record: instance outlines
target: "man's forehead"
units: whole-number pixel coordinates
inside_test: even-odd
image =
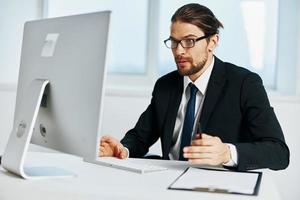
[[[192,37],[196,37],[203,36],[204,34],[204,33],[200,28],[195,25],[190,23],[180,22],[174,22],[171,24],[170,31],[170,35],[175,38],[181,37],[180,38]]]

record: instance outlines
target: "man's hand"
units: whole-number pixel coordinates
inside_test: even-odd
[[[196,138],[192,141],[191,146],[187,147],[186,146],[183,150],[184,154],[182,155],[188,160],[190,164],[216,165],[220,165],[226,163],[231,159],[230,150],[228,145],[223,143],[219,137],[215,137],[202,133],[204,134],[197,134]]]
[[[120,142],[116,139],[110,136],[103,136],[100,141],[99,151],[98,156],[101,157],[116,157],[122,159],[124,159],[128,157],[128,152]]]

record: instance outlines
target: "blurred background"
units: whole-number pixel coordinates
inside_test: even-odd
[[[231,62],[259,73],[263,80],[269,96],[270,101],[280,122],[291,152],[291,159],[290,166],[285,171],[273,172],[274,179],[282,199],[296,200],[300,199],[300,193],[297,187],[300,183],[300,156],[296,155],[300,151],[298,127],[300,112],[300,38],[300,0],[200,0],[196,1],[178,0],[28,0],[12,0],[8,1],[0,0],[0,147],[4,148],[12,128],[21,51],[23,28],[24,22],[31,20],[106,10],[112,10],[108,64],[108,73],[103,122],[102,133],[112,135],[121,139],[128,129],[132,128],[140,115],[146,108],[150,101],[152,88],[157,78],[176,69],[172,56],[171,51],[164,46],[163,40],[169,37],[170,19],[175,10],[187,3],[197,2],[210,8],[223,24],[225,28],[220,30],[220,42],[215,54],[224,61]],[[151,148],[152,153],[161,154],[159,141]]]

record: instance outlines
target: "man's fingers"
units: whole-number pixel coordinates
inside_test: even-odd
[[[196,139],[191,142],[191,146],[185,147],[183,150],[184,153],[183,156],[188,159],[190,164],[213,165],[219,165],[227,161],[228,160],[226,154],[225,156],[226,151],[227,150],[219,137],[212,136],[205,134],[201,134],[201,139],[196,138]]]
[[[120,144],[118,147],[118,151],[116,156],[121,159],[127,158],[128,156],[128,152],[124,146]]]
[[[102,156],[111,156],[121,158],[126,158],[128,153],[127,152],[122,144],[118,142],[114,144],[110,143],[110,139],[106,140],[108,138],[104,138],[105,140],[105,142],[101,142],[100,144],[99,151],[98,155],[101,157]]]
[[[114,138],[110,136],[103,136],[102,138],[101,136],[100,144],[105,142],[113,144],[117,144],[118,142],[119,141]]]
[[[120,155],[122,150],[122,146],[120,145],[116,145],[114,151],[115,156],[119,157],[119,155]]]
[[[101,142],[100,147],[106,148],[110,148],[110,145],[107,143],[102,143]]]
[[[124,159],[128,157],[128,154],[127,150],[123,147],[120,153],[119,158]]]
[[[110,136],[104,135],[106,136],[102,136],[100,139],[100,142],[104,142],[110,139]]]
[[[206,138],[213,138],[213,136],[203,133],[201,134],[201,138],[205,139]]]
[[[103,150],[100,146],[98,153],[98,157],[102,157],[104,153],[103,154]]]
[[[185,153],[183,154],[184,158],[189,159],[213,159],[214,155],[215,154],[209,153]]]
[[[113,156],[113,150],[110,144],[105,142],[103,142],[102,144],[101,142],[99,149],[98,156],[102,157],[105,156]]]
[[[214,149],[214,147],[210,146],[189,146],[187,147],[186,147],[182,150],[186,153],[210,153],[215,152]]]
[[[121,143],[116,139],[108,135],[106,135],[101,137],[99,147],[99,151],[98,155],[101,156],[111,156],[119,158],[124,158],[128,157],[128,153],[127,151]]]
[[[191,145],[196,146],[206,146],[215,145],[221,143],[222,143],[222,142],[219,137],[216,137],[209,135],[203,133],[202,135],[201,133],[201,139],[199,136],[194,139],[191,143]]]
[[[112,152],[113,151],[110,151],[106,148],[102,146],[101,146],[99,150],[98,155],[100,157],[111,156]]]
[[[214,138],[212,137],[210,138],[206,138],[196,139],[191,142],[191,145],[198,146],[207,146],[214,145],[216,142]]]

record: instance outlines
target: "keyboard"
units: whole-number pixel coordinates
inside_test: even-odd
[[[158,171],[167,170],[167,168],[150,164],[146,163],[136,163],[127,159],[120,159],[112,157],[98,157],[95,161],[94,163],[101,165],[115,168],[129,171],[139,173],[143,173],[154,172]]]

